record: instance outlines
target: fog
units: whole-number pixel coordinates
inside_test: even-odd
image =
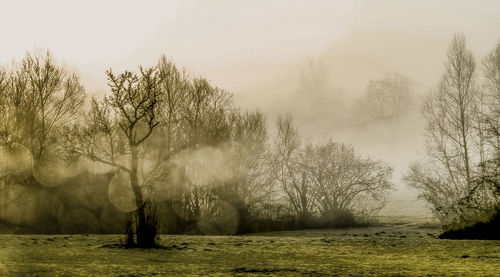
[[[62,1],[19,1],[1,4],[0,21],[3,42],[0,46],[0,63],[5,64],[34,48],[49,49],[70,68],[74,68],[81,76],[89,94],[101,95],[108,90],[104,71],[110,68],[119,71],[139,65],[151,65],[163,54],[187,69],[190,74],[205,76],[216,85],[233,93],[237,105],[245,109],[258,109],[268,117],[268,125],[274,128],[274,120],[278,114],[290,113],[295,120],[302,135],[311,141],[326,141],[329,137],[336,141],[353,144],[360,153],[389,162],[395,169],[393,180],[397,186],[382,214],[428,215],[424,203],[416,200],[416,192],[405,186],[401,180],[410,161],[415,159],[423,150],[423,122],[419,113],[420,97],[433,89],[441,77],[448,44],[453,33],[461,32],[468,38],[468,45],[479,59],[491,50],[500,37],[500,32],[490,26],[500,26],[500,3],[493,1],[417,1],[151,1],[89,1],[74,3]],[[355,100],[363,96],[370,80],[378,79],[397,72],[412,80],[412,103],[403,117],[394,122],[378,122],[361,126],[355,122]],[[122,203],[125,211],[131,203]],[[309,75],[312,69],[318,79]]]

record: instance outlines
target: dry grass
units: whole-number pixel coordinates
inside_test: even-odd
[[[376,227],[333,230],[312,230],[266,233],[244,236],[162,236],[162,242],[167,248],[146,250],[102,247],[117,242],[120,236],[112,235],[75,235],[71,236],[17,235],[0,235],[0,275],[15,276],[260,276],[264,275],[281,276],[356,276],[364,275],[405,276],[498,276],[500,272],[500,241],[440,240],[435,238],[439,230],[433,225],[420,222],[401,222],[397,224],[386,223]]]

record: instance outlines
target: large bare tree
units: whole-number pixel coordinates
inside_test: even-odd
[[[101,101],[93,99],[91,109],[82,127],[78,125],[74,131],[75,136],[71,141],[74,152],[111,167],[118,171],[127,173],[135,205],[134,217],[136,221],[134,232],[129,232],[127,242],[141,247],[152,247],[156,245],[156,227],[154,215],[147,213],[150,206],[146,200],[141,185],[139,167],[145,155],[144,145],[160,124],[159,110],[164,90],[161,85],[162,77],[157,67],[145,69],[141,67],[139,74],[128,71],[116,75],[110,69],[107,73],[111,93]]]
[[[478,134],[477,124],[479,117],[481,94],[477,87],[476,66],[472,53],[466,46],[464,35],[456,34],[452,39],[448,50],[443,77],[436,91],[427,96],[424,102],[423,112],[427,122],[426,131],[427,139],[426,143],[427,159],[425,163],[413,163],[405,180],[412,186],[418,189],[421,197],[431,204],[434,211],[444,221],[451,219],[450,210],[451,206],[469,193],[473,186],[473,180],[478,175],[477,166],[480,162],[480,146],[477,142]]]

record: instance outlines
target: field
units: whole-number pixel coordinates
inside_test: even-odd
[[[150,250],[130,249],[126,250],[112,247],[120,239],[120,235],[0,235],[0,276],[263,276],[360,276],[373,275],[398,276],[500,276],[500,241],[460,240],[441,240],[435,238],[439,231],[436,225],[417,220],[393,219],[377,227],[328,230],[311,230],[265,233],[242,236],[184,236],[166,235],[161,237],[161,242],[167,248]]]

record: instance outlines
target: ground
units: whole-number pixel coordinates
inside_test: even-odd
[[[163,235],[160,242],[167,248],[145,250],[116,248],[112,246],[122,236],[114,235],[0,235],[0,276],[223,276],[361,276],[372,275],[397,276],[500,276],[500,241],[462,240],[442,240],[435,237],[440,232],[436,224],[423,221],[392,218],[389,223],[367,228],[331,229],[264,233],[244,236],[193,236]]]

